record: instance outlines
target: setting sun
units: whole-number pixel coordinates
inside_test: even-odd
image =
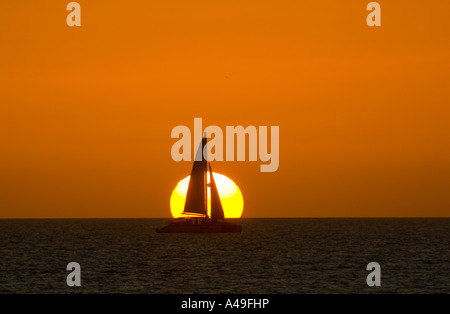
[[[216,182],[220,198],[224,212],[225,218],[240,218],[243,211],[244,202],[242,194],[238,186],[229,178],[221,174],[213,172],[215,182]],[[186,200],[186,196],[190,178],[190,176],[188,176],[180,181],[179,181],[172,193],[170,201],[170,205],[171,213],[174,218],[183,217],[182,213],[184,209],[184,205]],[[208,187],[208,215],[210,216],[211,207],[210,206],[210,187]],[[208,184],[210,181],[210,176],[208,171]]]

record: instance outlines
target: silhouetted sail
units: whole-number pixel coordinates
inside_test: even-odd
[[[224,213],[217,187],[215,183],[215,182],[211,168],[211,165],[209,164],[210,179],[211,195],[211,218],[213,221],[216,220],[223,220],[224,218]]]
[[[207,161],[203,156],[203,148],[206,147],[206,143],[207,139],[203,138],[201,143],[199,146],[196,156],[201,156],[201,160],[195,160],[193,166],[191,173],[187,192],[185,205],[183,214],[191,214],[189,213],[207,215],[207,190],[206,186],[207,182]]]
[[[170,221],[168,225],[164,227],[155,229],[157,233],[221,233],[242,232],[242,226],[231,223],[225,221],[224,214],[217,187],[211,169],[211,165],[209,165],[210,179],[210,183],[207,184],[208,165],[207,158],[203,156],[203,151],[205,150],[207,141],[206,132],[197,151],[191,174],[186,197],[186,201],[183,213],[188,216],[181,220]],[[207,193],[209,185],[211,188],[211,219],[209,219],[207,210],[208,206],[208,197]],[[198,218],[204,216],[207,218]]]

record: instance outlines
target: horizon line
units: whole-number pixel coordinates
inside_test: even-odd
[[[239,219],[403,219],[426,218],[435,218],[437,219],[450,218],[450,216],[326,216],[322,217],[310,216],[287,216],[283,217],[252,217],[230,218],[225,218],[234,220]],[[31,220],[35,219],[56,220],[68,220],[85,219],[83,220],[92,219],[176,219],[172,217],[0,217],[0,220]]]

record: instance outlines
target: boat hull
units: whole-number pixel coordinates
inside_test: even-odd
[[[183,224],[170,224],[164,227],[155,230],[158,233],[236,233],[242,231],[242,226],[230,223],[224,222],[219,222],[215,223],[190,224],[181,223]]]

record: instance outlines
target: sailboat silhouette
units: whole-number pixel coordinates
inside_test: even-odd
[[[168,225],[162,228],[157,229],[156,232],[161,233],[217,233],[238,232],[242,232],[242,226],[225,221],[224,213],[217,187],[210,164],[204,156],[204,151],[206,152],[207,139],[205,134],[202,140],[197,151],[195,160],[192,169],[183,213],[184,217],[169,221]],[[207,191],[208,185],[211,189],[211,217],[208,216],[208,195]],[[210,183],[208,184],[207,180],[208,170],[210,175]]]

